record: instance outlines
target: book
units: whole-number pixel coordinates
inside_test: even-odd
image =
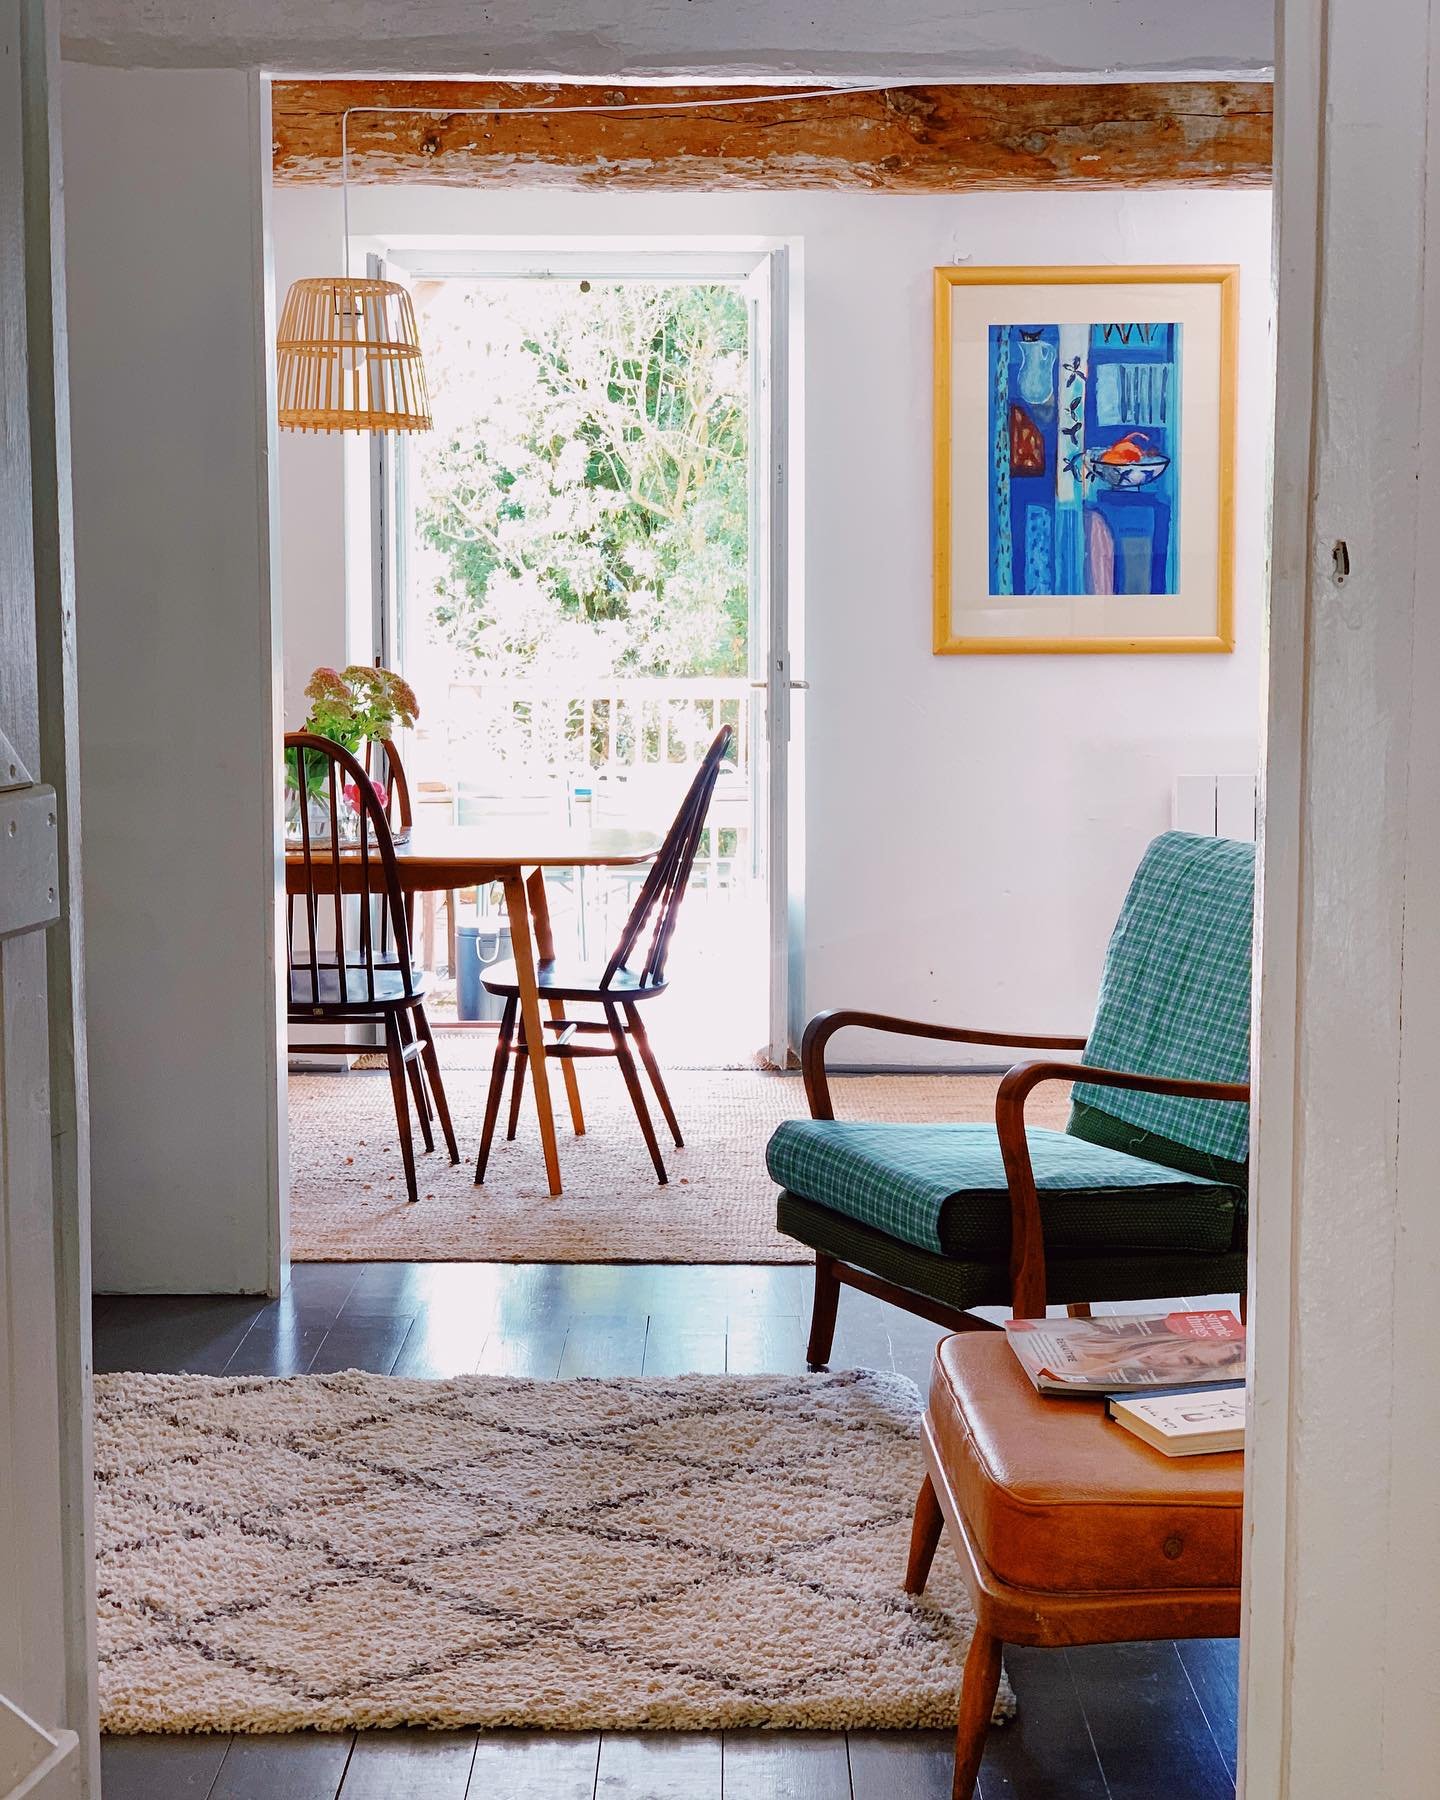
[[[1245,1330],[1229,1310],[1118,1315],[1089,1318],[1024,1319],[1006,1321],[1005,1330],[1011,1347],[1036,1389],[1044,1394],[1102,1396],[1106,1394],[1215,1385],[1230,1380],[1243,1380],[1245,1369]]]
[[[1239,1451],[1244,1445],[1245,1397],[1243,1382],[1227,1382],[1219,1386],[1107,1397],[1106,1410],[1110,1418],[1161,1453],[1171,1457]]]

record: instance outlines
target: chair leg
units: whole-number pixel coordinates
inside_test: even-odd
[[[659,1186],[667,1185],[668,1179],[624,1023],[614,1003],[605,1002],[604,1010],[615,1047],[615,1052],[655,1169]]]
[[[642,1062],[649,1076],[660,1106],[676,1146],[683,1147],[683,1137],[644,1025],[639,1005],[629,1004],[624,1010]]]
[[[517,1134],[528,1059],[526,1047],[522,1043],[516,1051],[515,1064],[506,1134],[507,1141],[513,1141]]]
[[[403,1036],[396,1012],[386,1011],[385,1022],[387,1059],[395,1108],[409,1203],[415,1203],[418,1199],[415,1162],[407,1095]]]
[[[461,1159],[445,1092],[432,1031],[423,1006],[417,1005],[414,1010],[415,1023],[421,1046],[430,1090],[452,1164],[458,1164]]]
[[[965,1665],[960,1695],[951,1800],[972,1800],[983,1755],[987,1731],[991,1722],[1001,1669],[1002,1642],[991,1633],[977,1625]]]
[[[923,1593],[943,1529],[944,1519],[935,1491],[932,1478],[927,1472],[918,1496],[913,1520],[908,1563],[904,1583],[904,1592],[914,1595]]]
[[[406,1069],[420,1124],[426,1152],[433,1153],[434,1143],[430,1102],[427,1094],[419,1057],[406,1055]],[[408,1010],[395,1016],[406,1052],[417,1047],[413,1020]]]
[[[475,1174],[475,1185],[483,1183],[502,1097],[513,1035],[518,1002],[514,997],[505,1001],[493,1062]]]
[[[816,1254],[814,1296],[810,1334],[806,1354],[810,1370],[820,1370],[828,1365],[833,1345],[841,1286],[835,1259],[818,1250]]]
[[[1092,1315],[1091,1302],[1073,1302],[1067,1304],[1067,1316],[1073,1319],[1089,1319]]]

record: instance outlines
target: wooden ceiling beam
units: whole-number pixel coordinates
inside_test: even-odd
[[[716,98],[746,95],[747,89],[625,88],[540,84],[346,80],[276,82],[273,89],[274,175],[280,185],[339,182],[342,114],[357,107],[396,110],[349,112],[349,178],[356,183],[416,182],[458,187],[528,184],[659,189],[854,189],[906,193],[1064,187],[1265,186],[1271,179],[1272,93],[1268,83],[905,86],[873,92],[715,107]],[[473,113],[474,107],[573,106],[680,100],[712,101],[698,109],[648,112],[557,112],[556,117]]]

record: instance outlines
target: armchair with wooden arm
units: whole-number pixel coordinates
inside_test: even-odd
[[[768,1164],[780,1185],[778,1227],[815,1249],[816,1282],[808,1358],[818,1368],[831,1354],[841,1288],[848,1284],[954,1330],[978,1327],[975,1306],[1006,1306],[1017,1316],[1043,1316],[1047,1306],[1244,1291],[1249,1083],[1233,1077],[1248,1070],[1249,926],[1254,847],[1169,833],[1146,853],[1112,944],[1094,1027],[1089,1037],[988,1031],[846,1009],[816,1015],[805,1030],[801,1061],[811,1120],[787,1122],[772,1138]],[[852,1027],[949,1043],[1014,1050],[1088,1053],[1098,1061],[1028,1060],[1014,1065],[999,1083],[993,1123],[903,1125],[837,1121],[826,1053],[837,1033]],[[1026,1126],[1026,1103],[1038,1087],[1061,1080],[1077,1086],[1065,1131]],[[1195,874],[1205,929],[1186,936],[1185,878]],[[1124,1066],[1131,1045],[1162,1065],[1158,1070]],[[1173,988],[1153,978],[1168,954],[1176,961]],[[1143,980],[1127,984],[1127,963],[1139,946]]]

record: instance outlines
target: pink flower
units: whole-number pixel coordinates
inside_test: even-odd
[[[359,813],[361,804],[358,786],[353,780],[344,784],[343,792],[346,803],[354,813]],[[385,783],[367,776],[369,783],[383,812],[388,803],[388,791]]]

